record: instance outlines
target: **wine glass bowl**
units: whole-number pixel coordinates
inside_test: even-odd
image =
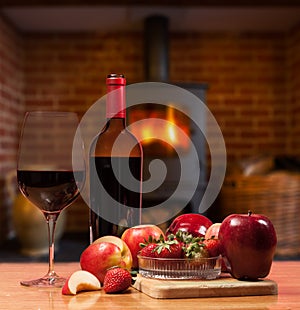
[[[35,280],[23,281],[20,283],[27,286],[52,287],[60,287],[64,284],[65,279],[58,276],[54,270],[54,237],[56,221],[61,211],[72,203],[79,195],[84,183],[85,177],[85,166],[83,144],[78,135],[78,119],[76,114],[71,112],[55,112],[38,111],[26,113],[24,120],[19,144],[17,173],[18,185],[20,190],[25,197],[43,212],[48,225],[49,241],[49,268],[47,274],[41,278]],[[73,163],[74,156],[76,156],[76,167]],[[76,142],[74,139],[76,133]]]

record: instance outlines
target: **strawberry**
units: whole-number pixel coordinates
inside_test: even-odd
[[[197,239],[193,239],[190,243],[185,244],[185,245],[183,248],[184,253],[186,258],[205,258],[209,257],[208,251],[206,249],[205,244]]]
[[[124,291],[130,287],[132,279],[130,272],[128,270],[118,267],[114,267],[116,268],[109,269],[106,274],[104,280],[103,284],[103,288],[106,293],[118,293]]]
[[[156,249],[157,245],[156,243],[150,243],[146,245],[140,250],[139,254],[142,256],[155,258],[157,255],[157,253],[155,249]]]
[[[155,249],[158,258],[181,258],[182,256],[182,248],[181,244],[179,244],[177,240],[173,240],[175,241],[167,241],[158,243]]]
[[[215,257],[221,254],[221,252],[220,241],[218,239],[214,238],[210,238],[203,241],[204,245],[205,243],[205,248],[206,248],[208,252],[210,257]]]
[[[150,242],[145,244],[141,244],[142,250],[141,248],[140,255],[143,256],[154,258],[181,258],[182,256],[182,244],[177,241],[179,240],[173,239],[168,240],[170,239],[165,240],[164,238],[161,238],[157,240],[150,240]]]

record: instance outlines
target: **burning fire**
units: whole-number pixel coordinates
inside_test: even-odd
[[[146,108],[143,112],[139,111],[130,116],[130,128],[133,134],[141,141],[144,146],[149,146],[159,139],[170,145],[175,149],[180,149],[184,151],[188,150],[190,144],[189,133],[190,135],[189,125],[187,121],[187,117],[181,112],[177,110],[171,105],[168,105],[165,110],[154,109],[149,112]],[[142,123],[137,121],[142,120]]]

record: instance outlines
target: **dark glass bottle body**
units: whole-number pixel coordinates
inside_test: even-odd
[[[107,88],[108,88],[106,109],[107,117],[107,123],[100,133],[93,142],[90,151],[90,202],[91,206],[90,217],[90,238],[92,242],[102,236],[107,235],[114,235],[120,237],[125,229],[140,224],[141,222],[142,195],[141,191],[142,181],[142,168],[143,162],[142,149],[140,144],[134,136],[126,129],[125,98],[125,78],[113,75],[107,77]]]

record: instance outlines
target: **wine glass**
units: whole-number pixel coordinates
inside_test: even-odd
[[[84,158],[83,143],[78,134],[79,131],[77,114],[70,112],[58,112],[36,111],[26,113],[23,125],[19,144],[17,173],[18,185],[20,190],[24,196],[43,212],[48,226],[49,244],[49,268],[47,274],[41,278],[27,281],[22,281],[21,284],[27,286],[50,287],[62,287],[65,282],[65,278],[58,276],[54,269],[54,245],[55,227],[57,219],[63,209],[70,205],[79,195],[84,183],[85,177],[85,163]]]

